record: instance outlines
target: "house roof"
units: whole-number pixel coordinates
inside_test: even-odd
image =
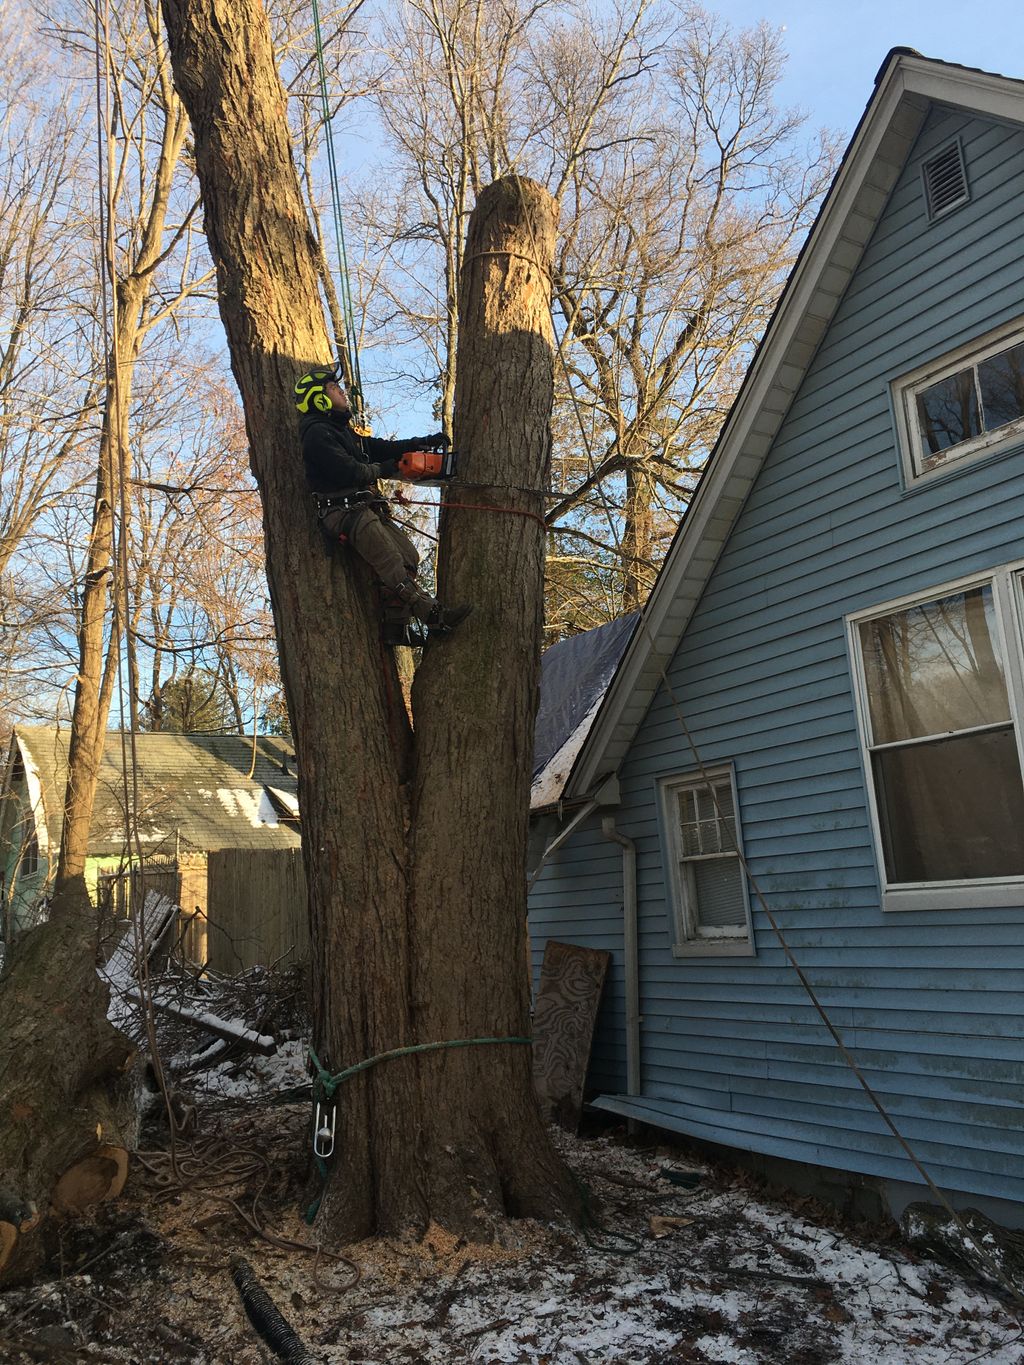
[[[556,803],[560,798],[572,765],[588,734],[601,701],[635,627],[639,613],[634,612],[585,632],[569,637],[550,647],[542,656],[539,707],[535,728],[533,777],[531,791],[531,808],[537,810]]]
[[[583,796],[620,766],[663,678],[742,507],[870,239],[931,106],[935,103],[1016,124],[1024,123],[1024,82],[924,57],[908,48],[895,48],[887,56],[876,77],[875,88],[756,353],[664,563],[632,639],[609,686],[563,791],[566,800]]]
[[[297,847],[301,839],[293,821],[297,805],[297,781],[294,749],[289,739],[258,736],[253,777],[249,778],[254,743],[251,737],[158,733],[141,733],[134,737],[138,782],[139,840],[147,852],[210,851],[225,848]],[[12,755],[19,753],[28,771],[38,775],[50,848],[59,847],[67,771],[67,731],[41,727],[17,726],[12,739]],[[125,843],[125,791],[121,732],[107,732],[93,815],[90,856],[119,855]]]

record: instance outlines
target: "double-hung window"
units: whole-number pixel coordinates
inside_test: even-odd
[[[753,942],[745,876],[741,860],[736,798],[731,770],[718,769],[703,775],[663,779],[660,790],[672,907],[673,951],[678,956],[753,953]]]
[[[987,456],[1006,446],[1024,443],[1024,324],[1019,322],[994,332],[897,380],[892,388],[907,485],[932,477],[960,461]]]
[[[1021,758],[1021,571],[1016,567],[851,618],[851,644],[858,686],[860,720],[886,909],[1024,904],[1024,785]]]

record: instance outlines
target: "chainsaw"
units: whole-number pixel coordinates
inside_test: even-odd
[[[453,478],[456,472],[457,456],[454,450],[449,449],[442,451],[413,451],[402,454],[397,461],[399,473],[402,479],[428,485],[439,485]]]

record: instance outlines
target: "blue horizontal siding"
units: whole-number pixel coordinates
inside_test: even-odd
[[[911,490],[904,490],[889,397],[889,381],[1010,319],[1024,315],[1024,259],[1019,246],[1019,208],[1024,187],[1024,132],[948,110],[933,110],[739,517],[669,670],[672,691],[657,693],[620,773],[623,802],[617,827],[637,842],[642,1031],[640,1110],[667,1127],[762,1152],[911,1182],[919,1178],[856,1084],[792,969],[762,907],[752,898],[756,954],[741,958],[674,958],[658,806],[658,779],[695,769],[678,711],[694,735],[704,763],[734,765],[745,850],[758,885],[835,1025],[936,1179],[959,1191],[1024,1200],[1020,1077],[1024,1074],[1024,909],[881,912],[844,623],[845,615],[1024,556],[1024,443]],[[621,954],[621,865],[594,827],[570,841],[561,873],[552,867],[530,922],[541,939],[555,925],[578,929],[589,907],[606,946]],[[926,220],[920,184],[920,163],[955,135],[963,141],[972,201],[934,224]],[[622,1039],[621,995],[614,995],[604,1023]],[[591,1075],[614,1075],[610,1036]]]
[[[643,1100],[622,1101],[610,1098],[601,1105],[616,1113],[627,1114],[652,1124],[704,1140],[816,1165],[833,1167],[895,1180],[919,1182],[891,1137],[868,1142],[853,1133],[847,1143],[845,1130],[808,1123],[795,1127],[737,1113],[692,1107],[681,1117],[682,1109],[673,1103],[645,1096]],[[964,1165],[964,1151],[918,1143],[915,1149],[928,1164],[929,1174],[942,1188],[1024,1202],[1024,1180],[1013,1167],[1003,1168],[993,1175],[982,1165]]]
[[[555,851],[542,870],[530,894],[529,928],[534,989],[538,983],[545,942],[549,939],[585,947],[609,950],[612,956],[598,1012],[587,1080],[588,1089],[612,1092],[626,1089],[624,1028],[625,1006],[622,943],[622,848],[601,836],[599,816],[584,824],[567,843]]]

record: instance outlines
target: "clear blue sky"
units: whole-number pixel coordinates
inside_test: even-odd
[[[705,0],[708,7],[739,27],[765,20],[774,26],[785,26],[784,40],[789,59],[781,96],[784,103],[801,107],[809,116],[811,127],[829,126],[849,137],[871,94],[874,77],[886,53],[895,46],[911,47],[926,56],[1024,79],[1024,7],[1019,0],[954,0],[766,0]]]
[[[911,47],[926,56],[1024,79],[1024,3],[1020,0],[843,0],[701,0],[705,7],[738,28],[764,21],[782,28],[788,60],[778,99],[785,107],[798,106],[807,116],[810,129],[828,127],[840,135],[845,147],[872,93],[875,76],[887,52],[895,46]],[[432,419],[426,405],[405,400],[381,415],[378,434],[400,434],[430,426]],[[337,129],[342,164],[352,169],[372,155],[372,144],[342,124]],[[371,352],[363,357],[368,393],[386,408],[386,399],[376,375],[376,359]]]

